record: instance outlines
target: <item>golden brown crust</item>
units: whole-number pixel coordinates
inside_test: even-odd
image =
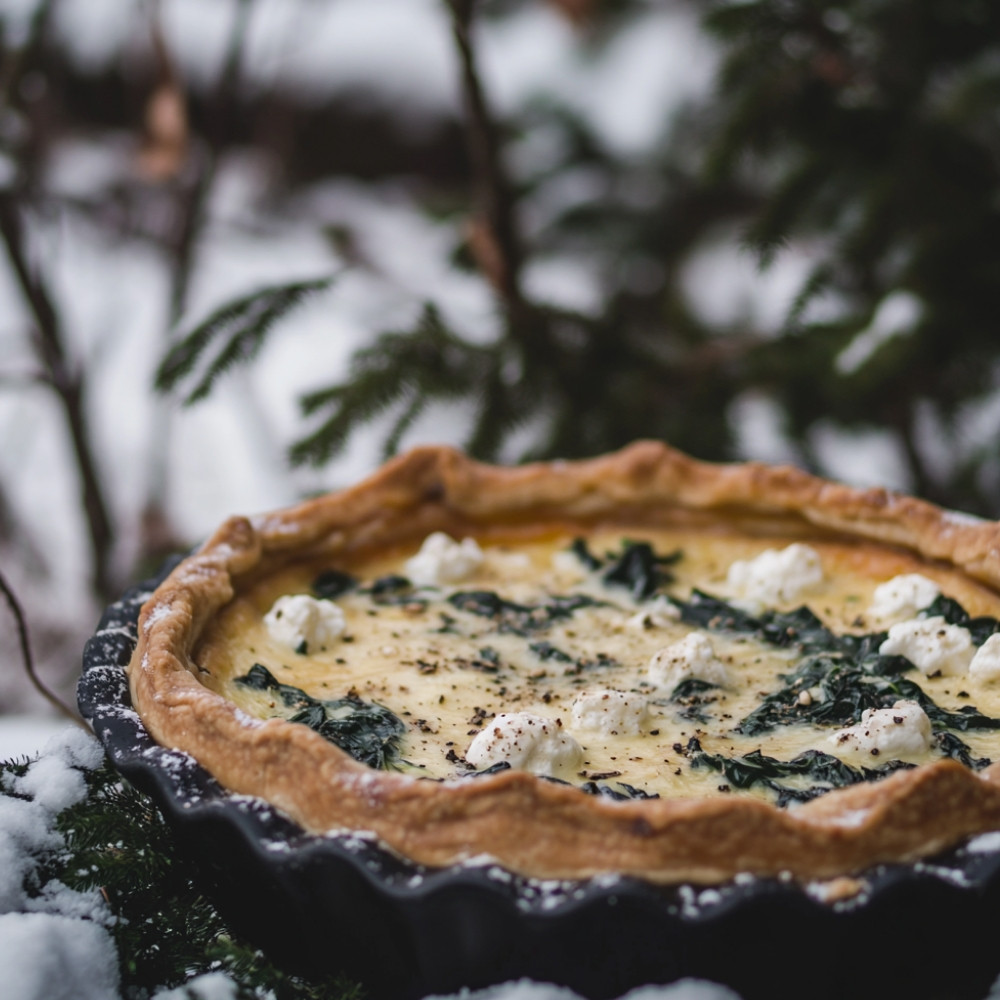
[[[883,781],[832,792],[791,812],[749,799],[608,801],[513,770],[471,781],[437,783],[371,770],[306,728],[279,720],[255,721],[199,683],[192,652],[206,625],[240,585],[298,559],[371,551],[438,529],[487,533],[542,521],[581,523],[611,520],[671,524],[723,519],[755,534],[795,532],[879,540],[953,566],[992,587],[1000,586],[1000,524],[953,515],[917,499],[834,484],[794,469],[753,464],[714,465],[695,461],[660,443],[642,442],[602,459],[501,468],[477,463],[448,448],[417,448],[356,487],[261,518],[232,518],[196,553],[178,566],[143,608],[130,674],[133,702],[155,739],[193,754],[226,788],[267,798],[308,830],[370,830],[406,857],[430,865],[445,865],[487,853],[517,872],[546,877],[582,877],[609,870],[660,881],[720,882],[742,871],[830,879],[885,861],[905,861],[928,855],[970,835],[1000,827],[1000,775],[994,767],[980,776],[949,760],[898,773]]]

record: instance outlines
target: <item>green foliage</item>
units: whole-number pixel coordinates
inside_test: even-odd
[[[253,690],[266,691],[281,702],[281,707],[275,705],[273,716],[306,725],[362,763],[376,769],[393,769],[398,763],[401,737],[407,728],[400,718],[383,706],[365,701],[353,692],[342,698],[327,700],[316,699],[297,687],[280,683],[266,667],[256,662],[246,675],[235,678],[235,682]]]
[[[233,932],[197,884],[189,864],[178,854],[171,832],[150,799],[125,783],[108,763],[87,775],[89,795],[58,817],[58,828],[66,839],[66,850],[46,862],[40,882],[56,879],[74,890],[101,890],[115,919],[110,929],[119,952],[122,994],[133,997],[147,996],[158,988],[179,986],[198,975],[213,971],[226,972],[237,984],[240,1000],[274,997],[281,1000],[359,1000],[363,989],[338,977],[312,982],[280,970],[262,953]]]
[[[394,406],[397,411],[384,445],[386,455],[394,453],[402,436],[432,400],[449,401],[479,395],[488,402],[494,398],[503,360],[500,351],[467,343],[447,327],[434,305],[427,302],[413,330],[382,332],[371,345],[355,353],[348,377],[343,382],[305,395],[300,402],[305,416],[321,418],[318,427],[291,447],[292,462],[321,464],[341,451],[353,431]],[[505,416],[487,404],[473,425],[469,443],[499,433],[483,425],[485,421],[498,420],[503,427]],[[507,413],[507,427],[517,422],[518,413]]]
[[[180,339],[168,352],[160,364],[155,377],[156,387],[164,391],[177,389],[195,370],[214,346],[216,350],[186,393],[184,401],[189,405],[207,397],[218,377],[239,363],[250,361],[258,355],[274,325],[286,317],[309,296],[330,287],[333,277],[273,286],[260,289],[225,304]]]
[[[971,408],[992,399],[1000,381],[1000,347],[992,331],[1000,306],[1000,61],[996,56],[1000,8],[986,0],[717,0],[693,6],[721,56],[714,89],[663,124],[663,140],[638,157],[620,155],[566,102],[547,94],[496,130],[502,138],[542,135],[555,152],[540,166],[519,168],[510,179],[516,218],[500,220],[517,236],[516,216],[543,218],[526,239],[495,240],[501,267],[470,238],[457,237],[451,255],[456,268],[478,268],[495,288],[501,328],[492,343],[476,342],[444,321],[444,302],[428,302],[411,327],[379,332],[354,357],[348,377],[307,394],[300,402],[310,430],[290,448],[295,463],[324,463],[335,457],[358,429],[384,416],[383,452],[396,452],[427,408],[440,404],[467,406],[466,449],[481,459],[591,456],[642,437],[660,438],[707,459],[735,458],[735,402],[749,391],[778,403],[788,436],[804,462],[820,468],[814,445],[817,430],[827,425],[889,434],[916,491],[939,503],[999,515],[1000,458],[991,440],[977,446],[966,431]],[[688,285],[689,266],[733,234],[764,270],[787,252],[807,254],[808,271],[777,327],[745,317],[727,325],[707,318]],[[522,276],[534,264],[566,259],[585,262],[596,304],[584,313],[555,307],[528,294]],[[641,8],[616,2],[594,7],[580,53],[594,57],[619,38]],[[212,336],[215,316],[171,352],[161,385],[179,383]],[[199,398],[230,363],[254,352],[260,341],[252,332],[231,338],[187,398]],[[451,214],[460,233],[470,210],[452,192],[437,191],[427,210]],[[599,195],[588,199],[551,197],[566,179],[583,177]],[[932,454],[920,432],[921,421],[933,423],[948,447]],[[498,22],[518,4],[492,3],[484,16]],[[486,174],[470,179],[473,192],[491,180]],[[466,125],[475,140],[484,123],[471,119]]]

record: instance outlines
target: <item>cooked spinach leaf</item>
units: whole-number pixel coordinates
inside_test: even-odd
[[[319,574],[312,582],[311,589],[316,597],[332,600],[356,588],[359,582],[355,577],[348,573],[335,569],[327,569]]]
[[[548,641],[537,641],[529,644],[529,649],[544,661],[553,661],[564,663],[572,663],[574,658]]]
[[[680,716],[690,721],[703,724],[709,721],[708,717],[702,709],[703,706],[716,700],[715,696],[706,693],[714,689],[718,686],[697,678],[687,678],[676,685],[669,698],[670,702],[681,706]]]
[[[981,770],[990,765],[992,760],[986,757],[980,758],[973,758],[971,754],[971,748],[963,741],[953,733],[944,731],[934,735],[934,739],[943,755],[956,760],[973,770]]]
[[[573,553],[588,570],[595,571],[601,568],[602,561],[590,552],[586,542],[583,538],[579,537],[574,539],[571,544],[570,548]]]
[[[823,726],[845,726],[859,722],[863,710],[890,707],[896,700],[907,699],[918,702],[939,731],[946,728],[962,731],[1000,729],[1000,719],[991,718],[969,705],[953,713],[940,707],[920,686],[902,676],[915,668],[906,657],[881,655],[878,651],[887,634],[883,631],[858,635],[833,633],[805,606],[786,613],[770,610],[754,616],[714,596],[695,590],[687,601],[675,601],[684,622],[708,629],[749,635],[779,648],[794,648],[806,657],[792,673],[779,675],[783,687],[764,697],[760,705],[737,724],[735,731],[752,736],[786,724],[805,723]],[[989,618],[971,619],[957,601],[941,597],[926,610],[970,629],[976,641],[984,641],[1000,624]]]
[[[371,767],[383,769],[394,765],[399,755],[400,740],[406,726],[398,717],[385,707],[365,701],[353,693],[335,700],[319,700],[296,687],[279,682],[267,668],[258,663],[253,665],[245,676],[237,678],[235,682],[256,690],[267,691],[279,697],[285,708],[293,710],[286,718],[290,721],[305,724],[357,760]]]
[[[941,616],[950,624],[957,625],[967,629],[971,633],[973,642],[978,646],[983,644],[991,635],[1000,630],[1000,623],[997,619],[987,616],[974,617],[969,615],[959,602],[940,594],[923,612],[928,616]]]
[[[588,570],[595,571],[602,570],[602,580],[606,584],[626,587],[636,601],[648,599],[664,586],[673,581],[674,577],[665,567],[672,565],[682,557],[680,550],[666,555],[658,555],[648,542],[623,541],[621,553],[607,553],[603,559],[596,556],[590,551],[584,539],[575,538],[570,549]]]
[[[413,584],[407,577],[396,574],[390,574],[376,579],[362,591],[367,593],[375,604],[386,606],[395,605],[419,605],[426,608],[429,599],[418,594]]]
[[[838,655],[818,655],[806,659],[793,673],[780,675],[784,686],[763,698],[761,704],[737,724],[736,731],[746,735],[756,735],[783,725],[806,723],[822,726],[846,726],[858,722],[864,710],[891,707],[898,699],[915,700],[927,714],[936,730],[948,728],[961,731],[1000,729],[1000,719],[986,716],[973,706],[967,706],[954,713],[943,709],[917,684],[903,677],[890,667],[913,668],[904,658],[874,656],[859,663]],[[810,691],[809,699],[800,699],[803,691]]]
[[[592,780],[586,782],[579,786],[581,790],[587,794],[596,795],[618,801],[637,799],[656,799],[661,797],[658,793],[651,793],[621,781],[616,781],[611,785]]]
[[[526,605],[507,600],[492,591],[459,591],[448,598],[449,604],[460,610],[493,620],[501,632],[524,636],[549,628],[555,622],[569,617],[580,608],[600,604],[595,599],[583,594],[555,595],[538,604]]]
[[[699,678],[690,677],[680,681],[673,690],[670,696],[670,701],[680,703],[695,697],[699,697],[709,690],[715,689],[719,686]]]
[[[747,634],[780,648],[794,648],[805,654],[816,652],[834,652],[857,658],[874,656],[887,635],[884,631],[862,635],[845,634],[839,635],[828,629],[809,608],[803,606],[788,612],[769,610],[755,616],[718,598],[696,589],[687,601],[673,601],[680,611],[682,621],[709,630]]]
[[[602,578],[605,583],[619,585],[627,588],[636,601],[648,599],[664,586],[673,581],[674,576],[663,567],[674,564],[680,557],[680,553],[676,552],[665,556],[658,556],[649,543],[626,541],[623,545],[623,551],[602,574]]]
[[[760,784],[778,794],[777,804],[783,807],[792,802],[806,801],[833,789],[883,777],[896,770],[910,768],[914,765],[896,760],[890,761],[875,768],[856,768],[831,755],[818,750],[806,750],[788,762],[764,755],[759,749],[742,756],[732,758],[700,752],[691,759],[692,768],[707,768],[722,773],[731,786],[745,790]],[[780,781],[803,776],[814,783],[804,788],[784,785]]]

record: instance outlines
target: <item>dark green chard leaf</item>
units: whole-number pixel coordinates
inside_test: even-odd
[[[990,758],[973,758],[971,754],[971,748],[955,734],[946,731],[935,734],[934,740],[943,755],[956,760],[972,770],[981,770],[993,763]]]
[[[675,702],[680,702],[686,699],[699,696],[710,690],[717,688],[719,686],[707,681],[697,678],[688,678],[679,682],[672,691],[670,697],[670,701]]]
[[[857,665],[842,657],[815,656],[804,661],[792,674],[781,675],[785,686],[762,699],[761,705],[739,722],[735,730],[745,735],[756,735],[783,725],[802,723],[833,726],[845,726],[859,722],[863,710],[889,707],[900,699],[917,701],[929,717],[935,729],[978,730],[1000,729],[1000,719],[988,717],[970,705],[952,713],[943,709],[916,683],[887,670],[887,663],[897,664],[899,660],[911,670],[913,666],[903,658],[878,657]],[[805,705],[798,700],[804,690],[817,691]]]
[[[681,554],[677,552],[664,556],[657,555],[650,544],[645,542],[631,542],[625,541],[622,552],[601,575],[604,583],[626,587],[636,601],[648,599],[664,586],[673,581],[673,575],[663,568],[676,562]]]
[[[287,720],[306,725],[362,763],[381,769],[392,767],[399,758],[399,744],[406,725],[387,708],[365,701],[353,693],[336,700],[320,700],[293,686],[278,682],[267,668],[260,664],[255,664],[245,676],[236,678],[236,682],[255,690],[267,691],[279,697],[285,707],[294,710]]]
[[[587,794],[596,795],[616,801],[656,799],[661,797],[658,793],[651,793],[621,781],[616,781],[611,785],[592,780],[586,782],[579,786],[581,790]]]
[[[428,603],[427,599],[419,595],[411,581],[406,577],[396,574],[391,574],[375,579],[369,587],[361,589],[363,593],[367,593],[375,604],[386,606],[419,604],[425,608]]]
[[[573,659],[571,656],[547,641],[537,641],[529,644],[529,649],[545,662],[554,661],[562,663],[572,663]]]
[[[319,598],[332,600],[356,588],[359,581],[351,574],[335,569],[329,569],[320,573],[313,581],[311,587],[314,595]]]
[[[574,539],[571,544],[570,549],[573,553],[588,570],[595,571],[601,568],[602,561],[591,553],[584,539],[579,537]]]
[[[570,617],[577,609],[600,604],[595,599],[583,594],[553,596],[539,604],[525,605],[504,599],[494,591],[459,591],[448,598],[449,603],[459,610],[490,619],[495,622],[500,632],[525,636],[551,627],[554,622]]]
[[[708,722],[708,717],[702,710],[702,706],[716,700],[714,696],[706,694],[718,686],[698,678],[688,678],[676,685],[669,698],[670,702],[681,706],[680,716],[690,721],[704,724]]]
[[[923,612],[927,617],[941,616],[950,624],[961,626],[969,630],[972,636],[972,640],[977,646],[981,645],[993,634],[1000,630],[1000,622],[996,619],[988,616],[972,617],[957,601],[940,594]]]
[[[644,600],[652,596],[664,586],[673,581],[673,575],[664,568],[677,562],[683,554],[679,551],[659,556],[648,542],[623,541],[621,553],[609,553],[602,559],[594,555],[583,538],[576,538],[571,545],[571,550],[588,570],[595,572],[603,569],[602,579],[605,584],[626,587],[635,600]]]
[[[688,601],[673,601],[680,611],[682,621],[709,630],[743,634],[757,638],[779,648],[794,648],[805,654],[817,652],[839,653],[856,658],[873,656],[886,637],[885,631],[858,636],[850,634],[839,635],[829,630],[810,609],[804,606],[788,612],[769,610],[755,616],[703,591],[694,590]]]
[[[883,777],[897,770],[911,768],[915,765],[896,760],[890,761],[875,768],[855,768],[836,757],[818,750],[807,750],[788,761],[782,761],[765,755],[758,749],[743,756],[731,758],[699,752],[692,757],[691,764],[692,768],[707,768],[722,773],[731,786],[740,789],[747,789],[760,785],[770,789],[778,795],[777,804],[783,807],[792,802],[808,801],[833,789]],[[785,779],[804,777],[814,782],[806,788],[790,787],[779,783]]]

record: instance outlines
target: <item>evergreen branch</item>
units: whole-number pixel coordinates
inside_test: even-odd
[[[356,429],[404,399],[406,403],[389,432],[383,446],[387,450],[394,449],[405,432],[431,401],[461,398],[482,381],[493,362],[493,349],[467,344],[449,330],[432,304],[427,303],[412,331],[381,333],[372,344],[355,353],[348,378],[344,382],[316,390],[300,397],[300,408],[306,417],[328,411],[326,419],[310,434],[296,441],[289,450],[292,464],[321,464],[336,455]]]
[[[767,203],[754,221],[744,232],[744,243],[756,252],[761,267],[765,268],[771,264],[777,251],[787,245],[789,235],[796,221],[801,218],[805,207],[816,195],[827,177],[828,165],[821,156],[813,156],[808,158],[795,169],[789,172],[773,191]]]
[[[797,293],[790,307],[784,323],[785,332],[790,331],[801,319],[807,308],[816,297],[833,286],[835,278],[835,271],[833,265],[830,261],[823,261],[811,270],[810,274]]]
[[[485,460],[495,460],[506,435],[524,418],[525,414],[518,414],[513,403],[514,390],[504,385],[500,371],[494,368],[483,385],[476,418],[465,446],[467,451],[475,457]]]
[[[383,445],[383,460],[389,459],[398,452],[402,437],[410,428],[426,407],[428,401],[425,395],[415,393],[397,417]]]
[[[107,761],[97,770],[87,774],[88,796],[58,816],[57,827],[65,839],[66,849],[49,858],[39,873],[41,882],[56,880],[76,891],[100,890],[114,915],[109,927],[117,947],[123,996],[147,996],[160,988],[182,987],[188,980],[210,971],[222,971],[235,981],[239,998],[274,997],[278,1000],[359,1000],[364,990],[338,974],[309,979],[283,971],[233,930],[198,883],[196,872],[178,849],[174,835],[149,798],[122,781]]]
[[[249,360],[258,354],[273,327],[311,295],[329,288],[336,276],[296,282],[259,289],[225,304],[216,310],[172,347],[159,365],[155,378],[155,387],[162,392],[173,390],[191,374],[216,342],[224,341],[184,399],[185,405],[190,405],[206,397],[218,378],[238,363]]]
[[[398,400],[410,387],[410,377],[393,366],[382,371],[356,372],[349,381],[303,397],[299,403],[306,416],[327,408],[333,412],[316,430],[295,442],[290,449],[289,458],[293,465],[320,465],[329,460],[343,449],[350,434],[360,425],[371,420]]]

